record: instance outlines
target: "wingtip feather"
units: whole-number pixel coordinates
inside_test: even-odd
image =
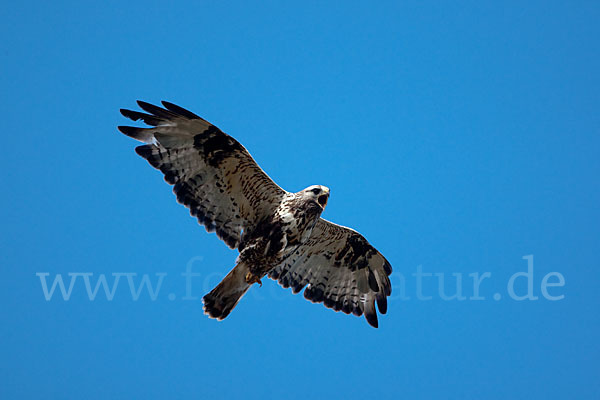
[[[117,129],[122,133],[132,138],[145,143],[148,143],[152,141],[153,136],[151,128],[140,128],[128,126],[118,126]]]
[[[387,298],[385,294],[378,294],[377,298],[376,296],[377,307],[380,313],[382,314],[386,314],[387,312]]]
[[[375,328],[378,328],[378,323],[377,314],[375,308],[374,299],[369,299],[365,304],[364,314],[366,319],[369,324]]]
[[[167,101],[161,101],[162,104],[166,109],[179,115],[190,119],[202,119],[201,117],[190,111],[184,108]]]
[[[156,117],[167,119],[171,119],[178,116],[176,113],[152,104],[141,100],[137,100],[137,103],[140,108]]]

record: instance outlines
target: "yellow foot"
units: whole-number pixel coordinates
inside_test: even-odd
[[[245,279],[247,283],[251,285],[251,284],[258,283],[262,288],[262,283],[258,276],[255,275],[250,272],[249,271],[246,275]]]

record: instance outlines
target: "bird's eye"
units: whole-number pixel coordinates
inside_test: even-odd
[[[321,191],[321,189],[315,188],[316,189],[312,189],[312,192],[316,195],[318,195]]]

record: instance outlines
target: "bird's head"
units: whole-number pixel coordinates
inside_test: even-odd
[[[323,211],[327,204],[330,193],[330,191],[328,187],[320,185],[314,185],[308,187],[302,191],[300,193],[302,197],[310,201],[314,201],[320,206]]]

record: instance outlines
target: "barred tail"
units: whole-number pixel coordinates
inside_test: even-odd
[[[245,264],[241,263],[234,267],[222,281],[209,293],[203,297],[203,307],[204,313],[210,317],[219,320],[226,318],[249,288],[251,286],[246,281],[246,275],[250,270]]]

